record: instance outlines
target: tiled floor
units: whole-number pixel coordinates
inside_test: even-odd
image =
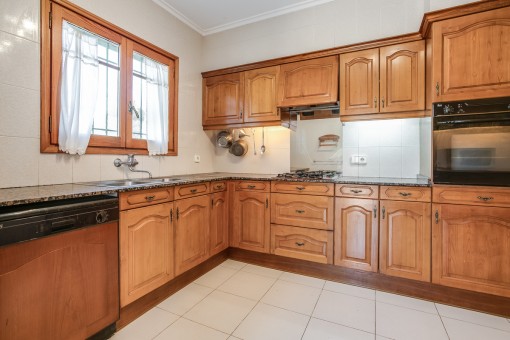
[[[347,340],[422,339],[439,340],[443,339],[462,340],[510,340],[510,320],[490,315],[359,287],[337,283],[228,260],[173,295],[114,335],[113,340],[174,339],[180,340],[195,339],[199,340],[218,339],[274,339],[283,340],[300,339],[309,340],[340,339]]]

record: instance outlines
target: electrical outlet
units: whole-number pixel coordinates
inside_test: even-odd
[[[364,165],[368,164],[367,163],[367,156],[365,155],[352,155],[350,160],[351,162],[351,164]]]
[[[199,163],[200,161],[200,155],[196,154],[194,156],[194,161],[195,163]]]

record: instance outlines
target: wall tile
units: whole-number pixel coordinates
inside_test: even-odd
[[[379,127],[379,121],[372,121],[368,122],[358,122],[359,134],[359,147],[371,147],[380,145],[380,138],[381,130]]]
[[[4,0],[0,2],[0,13],[3,13],[0,17],[0,30],[4,31],[35,42],[39,42],[39,5],[40,1],[36,0],[18,0],[14,1]]]
[[[39,91],[32,90],[4,84],[0,84],[0,108],[2,108],[0,130],[0,136],[28,137],[39,138],[40,132],[40,95]]]
[[[342,141],[344,148],[347,147],[358,147],[359,145],[359,134],[358,125],[354,123],[345,123],[343,127],[343,132]]]
[[[73,156],[73,182],[78,182],[101,181],[101,155],[84,155],[82,156]]]
[[[420,144],[420,118],[413,118],[411,119],[402,119],[402,146],[415,146]]]
[[[380,147],[376,146],[377,147],[359,147],[359,155],[363,155],[367,157],[367,165],[359,165],[359,176],[366,177],[379,177],[380,157]]]
[[[403,146],[402,149],[402,178],[415,178],[419,174],[426,176],[430,176],[430,173],[421,173],[420,168],[420,146]]]
[[[39,185],[61,184],[66,183],[71,183],[73,180],[73,161],[72,156],[65,154],[39,154]]]
[[[40,72],[39,55],[39,44],[4,32],[0,31],[0,83],[27,88],[39,91]]]
[[[118,168],[114,166],[114,161],[117,157],[124,161],[128,158],[124,155],[100,155],[100,176],[102,181],[106,180],[110,180],[125,179],[125,172],[122,166]]]
[[[379,146],[402,146],[402,120],[383,120],[377,122],[377,126],[376,128],[379,133]],[[418,139],[419,134],[416,134],[414,138]]]
[[[393,177],[398,178],[402,177],[402,147],[386,147],[380,146],[380,160],[379,177]]]
[[[3,161],[0,164],[0,188],[10,187],[31,186],[38,185],[39,153],[39,139],[35,138],[3,137],[0,136],[0,157]]]

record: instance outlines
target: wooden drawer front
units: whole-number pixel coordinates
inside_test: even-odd
[[[379,196],[379,190],[378,186],[366,185],[361,185],[341,184],[337,184],[335,188],[335,195],[340,197],[365,198],[372,198],[377,199]]]
[[[333,231],[326,231],[295,227],[271,224],[271,253],[277,255],[291,257],[299,259],[328,264],[333,264]]]
[[[436,203],[442,203],[465,204],[489,206],[499,206],[510,207],[510,188],[478,187],[454,186],[433,186],[433,201]]]
[[[319,229],[333,230],[334,201],[334,197],[296,195],[286,194],[273,194],[271,201],[271,223],[281,224]]]
[[[167,188],[155,189],[143,190],[120,193],[119,202],[120,210],[124,210],[129,209],[150,205],[156,203],[160,203],[172,201],[174,198],[174,187],[169,187]]]
[[[334,192],[334,184],[330,183],[314,183],[292,182],[271,182],[271,191],[281,193],[290,193],[303,194],[316,195],[333,196]]]
[[[202,183],[190,185],[177,186],[175,189],[175,199],[178,199],[191,197],[205,194],[209,193],[210,182],[204,182],[206,183]]]
[[[236,191],[247,190],[260,191],[269,192],[270,190],[270,182],[268,181],[241,181],[237,183],[236,187]]]
[[[227,188],[226,182],[211,182],[211,192],[218,192],[225,191]]]
[[[431,202],[431,188],[427,187],[418,187],[396,186],[380,186],[380,199],[383,200],[387,199],[394,200],[414,201],[427,202]]]

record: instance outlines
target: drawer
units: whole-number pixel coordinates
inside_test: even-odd
[[[211,182],[211,192],[221,192],[226,190],[227,189],[227,185],[226,182],[222,181],[217,181],[219,182]]]
[[[276,181],[271,183],[271,191],[279,193],[287,193],[316,195],[333,196],[334,194],[334,184],[330,183],[318,183],[296,182],[280,182]]]
[[[333,264],[333,231],[327,231],[280,225],[271,224],[271,253],[277,255],[290,257],[310,261],[327,264]]]
[[[192,197],[209,193],[209,190],[210,182],[205,182],[203,183],[177,186],[175,189],[175,199],[178,199]]]
[[[236,185],[236,191],[248,190],[259,191],[269,192],[270,190],[270,182],[268,181],[238,181]]]
[[[328,230],[333,230],[334,220],[334,197],[304,195],[282,194],[272,194],[271,201],[271,223],[319,229]]]
[[[397,200],[410,201],[431,202],[431,188],[427,187],[419,187],[397,186],[380,186],[380,200]]]
[[[379,189],[377,185],[363,185],[341,184],[337,184],[335,187],[335,195],[341,197],[364,198],[368,198],[377,199],[379,196]]]
[[[484,187],[456,186],[433,186],[433,202],[438,203],[467,204],[471,205],[494,206],[510,207],[510,188]]]
[[[143,190],[127,192],[120,193],[119,198],[119,204],[120,210],[124,210],[141,207],[153,204],[167,202],[174,200],[174,187],[165,187],[167,188],[153,189]]]

